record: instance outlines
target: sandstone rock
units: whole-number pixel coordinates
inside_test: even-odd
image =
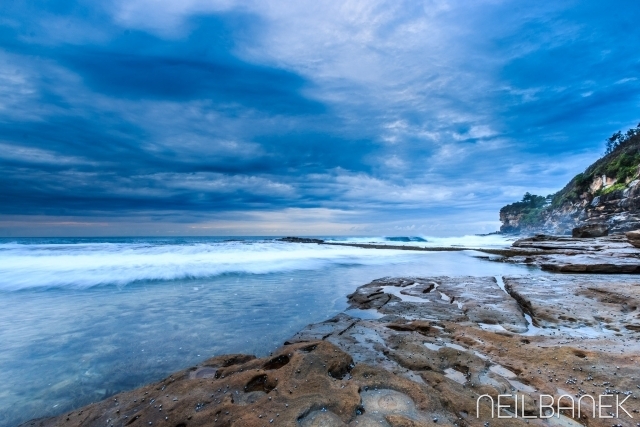
[[[640,250],[634,247],[626,237],[619,235],[588,239],[574,238],[562,236],[538,236],[521,239],[513,243],[512,248],[508,249],[481,249],[485,252],[503,256],[502,261],[521,264],[536,265],[547,271],[566,273],[615,274],[633,274],[640,273]]]
[[[413,382],[418,389],[426,389],[430,399],[421,406],[410,388],[396,389],[411,397],[418,411],[430,413],[458,414],[457,425],[467,426],[498,425],[502,421],[511,426],[521,425],[519,419],[490,419],[490,406],[480,406],[481,416],[476,420],[476,398],[484,393],[494,396],[518,392],[528,416],[537,412],[536,401],[541,393],[557,396],[564,394],[588,394],[596,397],[611,390],[632,394],[640,373],[635,356],[640,349],[636,336],[640,328],[636,317],[640,306],[640,279],[626,276],[564,276],[504,277],[504,291],[495,278],[460,278],[438,277],[381,279],[359,288],[349,298],[353,306],[371,309],[366,297],[376,293],[372,299],[389,301],[374,308],[385,316],[377,320],[354,319],[350,322],[345,318],[307,327],[308,331],[321,330],[326,332],[325,339],[351,354],[357,366],[384,368],[384,382],[372,381],[368,385],[381,389],[392,373]],[[594,418],[589,414],[578,421],[562,416],[556,425],[573,426],[610,426],[612,420]],[[415,417],[408,422],[388,413],[384,419],[392,425],[420,425]],[[613,425],[634,425],[633,419],[615,419]],[[634,399],[629,411],[640,410],[640,403]],[[542,420],[530,419],[528,425],[545,425]],[[438,423],[448,423],[451,418],[440,415]],[[327,333],[329,325],[337,325],[333,332]],[[303,331],[297,337],[302,338],[310,334]]]
[[[37,426],[190,426],[236,426],[243,427],[272,425],[283,426],[295,426],[315,410],[321,410],[345,424],[355,417],[361,400],[358,384],[348,378],[353,366],[352,357],[327,342],[315,341],[282,347],[270,357],[261,359],[249,357],[215,357],[198,366],[176,373],[161,381],[130,392],[121,393],[106,400],[60,416],[56,418],[39,421]]]
[[[267,358],[237,355],[215,357],[158,382],[56,417],[28,422],[24,427],[72,426],[181,427],[213,426],[360,427],[365,426],[408,427],[437,425],[454,426],[587,426],[636,425],[634,420],[621,413],[621,419],[602,419],[592,414],[586,399],[581,407],[581,418],[573,420],[567,412],[550,424],[548,420],[492,417],[492,405],[478,397],[487,394],[493,398],[518,393],[518,414],[535,415],[540,394],[590,396],[597,400],[600,394],[630,395],[623,407],[635,416],[640,407],[636,394],[639,376],[640,278],[625,276],[541,275],[520,277],[411,277],[379,279],[360,287],[349,298],[353,312],[361,308],[378,312],[380,319],[360,319],[343,313],[324,322],[308,326]],[[520,250],[541,251],[534,245],[555,245],[555,251],[567,251],[561,247],[591,247],[583,239],[535,239],[522,242]],[[638,251],[625,242],[609,238],[595,242],[611,251]],[[516,401],[508,398],[502,401],[513,409]]]
[[[635,247],[636,247],[640,248],[640,230],[635,230],[633,231],[626,232],[625,235],[630,243]]]
[[[577,238],[585,238],[602,237],[608,235],[608,228],[606,224],[598,223],[589,224],[577,227],[572,230],[572,237]]]

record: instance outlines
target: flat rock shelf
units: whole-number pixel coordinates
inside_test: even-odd
[[[316,239],[287,238],[282,240],[287,242],[308,243],[323,245],[346,246],[370,249],[387,249],[411,251],[441,252],[450,251],[475,251],[495,256],[484,256],[487,260],[537,266],[546,271],[562,273],[617,274],[640,274],[640,241],[637,237],[638,232],[631,232],[626,235],[620,234],[595,238],[578,238],[565,236],[541,235],[522,238],[516,241],[508,248],[435,247],[408,245],[374,244],[370,243],[345,243],[327,242]]]
[[[539,266],[544,271],[562,273],[617,274],[640,274],[640,250],[632,244],[631,240],[623,235],[617,235],[595,238],[575,238],[564,236],[539,235],[518,240],[509,248],[503,249],[479,249],[483,252],[503,257],[491,260]]]
[[[52,418],[32,420],[24,426],[290,426],[516,426],[520,425],[559,426],[635,426],[638,421],[621,412],[618,419],[594,417],[589,399],[581,399],[581,417],[568,411],[548,419],[521,417],[537,415],[540,395],[576,397],[607,395],[629,397],[622,406],[635,418],[640,418],[640,402],[636,399],[640,386],[640,278],[624,275],[568,275],[499,277],[408,277],[379,279],[358,288],[349,298],[350,309],[324,322],[310,325],[289,339],[269,357],[258,359],[248,355],[229,355],[212,358],[199,365],[174,374],[164,380]],[[479,396],[490,395],[495,401],[500,394],[516,395],[518,408],[513,398],[502,399],[502,416],[518,416],[513,418],[491,418],[492,404]]]

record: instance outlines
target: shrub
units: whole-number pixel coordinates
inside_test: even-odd
[[[616,191],[623,190],[627,187],[625,183],[617,183],[609,187],[602,189],[597,192],[597,195],[604,195],[612,193]]]

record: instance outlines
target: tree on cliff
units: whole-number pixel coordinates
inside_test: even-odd
[[[539,208],[544,206],[547,202],[547,197],[535,195],[533,195],[528,192],[526,192],[522,199],[521,203],[523,203],[526,207],[533,208]]]
[[[638,136],[640,136],[640,122],[636,128],[631,128],[624,134],[620,131],[616,132],[610,137],[606,141],[606,150],[605,154],[609,154],[611,153],[620,147],[626,144],[630,141],[634,139]]]

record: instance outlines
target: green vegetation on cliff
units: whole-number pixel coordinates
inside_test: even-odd
[[[529,226],[536,226],[540,221],[542,212],[548,203],[548,199],[550,196],[545,197],[543,196],[533,195],[527,192],[523,197],[521,201],[504,206],[500,211],[501,217],[509,215],[522,215],[519,222],[522,227],[524,225]]]
[[[597,177],[605,176],[616,180],[615,185],[598,190],[594,196],[608,194],[623,188],[626,182],[636,175],[640,161],[640,123],[636,128],[630,129],[624,134],[617,132],[607,139],[607,145],[605,155],[571,180],[564,188],[554,195],[550,208],[556,208],[568,202],[575,202],[579,200],[581,195],[589,191],[592,183]]]

